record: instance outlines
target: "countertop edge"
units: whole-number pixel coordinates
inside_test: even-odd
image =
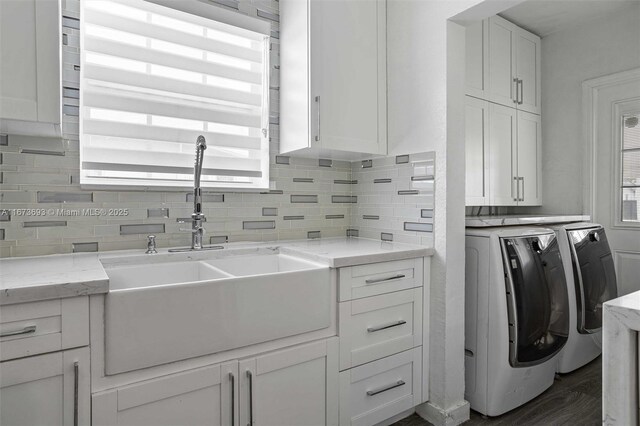
[[[84,281],[77,281],[65,283],[43,284],[26,287],[2,289],[0,293],[0,306],[23,303],[43,301],[96,294],[105,294],[109,292],[109,278],[105,279],[100,279]]]

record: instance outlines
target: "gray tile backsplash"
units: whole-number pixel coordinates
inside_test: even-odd
[[[350,162],[327,159],[298,158],[279,154],[279,42],[278,3],[247,0],[212,0],[212,6],[258,17],[271,23],[272,29],[271,63],[273,67],[270,86],[270,190],[259,193],[203,192],[204,214],[208,217],[205,226],[210,245],[239,241],[262,241],[344,236],[356,236],[392,241],[432,245],[432,233],[420,230],[405,230],[405,223],[433,225],[433,153],[404,155]],[[192,211],[193,195],[188,188],[178,191],[112,191],[81,188],[79,184],[79,121],[77,115],[79,92],[79,67],[74,58],[79,58],[79,0],[64,0],[63,5],[63,29],[67,42],[63,47],[63,109],[62,138],[42,138],[13,135],[0,135],[0,171],[4,179],[0,192],[0,257],[39,255],[101,250],[145,249],[147,234],[156,234],[158,247],[187,246],[192,234],[181,230],[191,225],[178,222],[182,218],[189,220]],[[398,191],[418,191],[413,196],[398,195]]]

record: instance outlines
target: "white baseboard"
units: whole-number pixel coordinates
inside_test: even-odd
[[[456,426],[470,419],[470,402],[464,401],[448,410],[444,410],[437,406],[431,404],[428,400],[427,402],[416,407],[416,413],[426,420],[436,426]]]
[[[411,415],[416,412],[415,411],[415,407],[405,411],[392,417],[381,422],[376,424],[375,426],[388,426]]]

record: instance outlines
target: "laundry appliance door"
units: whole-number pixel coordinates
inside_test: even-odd
[[[579,332],[584,334],[598,332],[602,326],[602,303],[617,297],[617,284],[613,258],[610,249],[605,231],[602,227],[567,231],[570,244],[576,295],[577,315],[577,327]]]
[[[566,343],[569,331],[569,314],[566,282],[556,237],[552,233],[530,237],[501,238],[501,242],[504,262],[508,313],[510,348],[509,359],[512,367],[522,367],[540,364],[555,355]]]

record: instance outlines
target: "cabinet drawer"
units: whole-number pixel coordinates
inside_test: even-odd
[[[398,292],[339,303],[340,369],[343,370],[422,345],[422,288],[415,288]]]
[[[340,425],[366,426],[376,424],[387,419],[412,408],[421,402],[422,346],[380,360],[344,371],[340,373],[340,407],[346,407],[340,410]]]
[[[0,317],[0,361],[18,358],[76,347],[88,345],[89,341],[88,296],[77,297],[2,306]]]
[[[411,259],[339,268],[339,300],[344,301],[377,295],[411,288],[423,286],[423,258]]]

